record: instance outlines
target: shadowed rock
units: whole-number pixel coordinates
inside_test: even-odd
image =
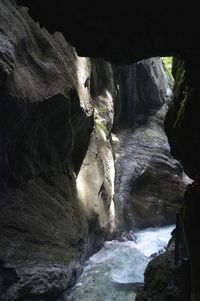
[[[154,58],[134,64],[127,69],[122,68],[121,76],[126,79],[124,75],[125,71],[130,75],[131,71],[131,81],[123,80],[122,89],[127,87],[127,83],[131,86],[126,95],[123,106],[127,109],[125,114],[122,106],[121,117],[115,127],[117,135],[113,138],[116,152],[116,162],[115,201],[118,214],[118,224],[129,229],[138,228],[142,228],[167,224],[174,223],[175,219],[175,214],[181,204],[187,181],[180,163],[173,158],[170,153],[170,148],[163,127],[164,118],[167,111],[171,96],[171,81],[167,76],[165,72],[160,58]]]
[[[109,232],[110,220],[109,208],[112,201],[114,173],[110,171],[108,161],[112,163],[112,155],[109,138],[113,117],[112,103],[115,93],[111,64],[78,57],[74,49],[68,44],[60,32],[52,35],[33,21],[24,9],[16,6],[15,1],[0,0],[0,154],[0,296],[1,301],[20,300],[55,300],[66,289],[72,286],[80,273],[83,261],[102,244],[106,233]],[[93,195],[101,205],[97,208],[93,202],[93,198],[87,198],[87,203],[83,204],[82,199],[78,198],[76,178],[84,166],[83,162],[90,144],[91,135],[98,153],[98,163],[96,167],[96,185]],[[93,101],[96,107],[95,117],[101,122],[106,134],[100,132],[95,123]],[[110,109],[100,113],[98,108],[109,103]],[[93,177],[90,165],[88,181]],[[90,84],[93,89],[91,97]],[[82,192],[86,191],[83,185]]]

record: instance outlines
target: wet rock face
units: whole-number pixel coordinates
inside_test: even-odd
[[[110,64],[107,63],[101,59],[94,60],[91,60],[91,95],[93,99],[94,113],[94,130],[91,137],[87,152],[84,159],[79,173],[77,177],[77,188],[78,196],[83,208],[86,208],[87,213],[90,218],[96,217],[102,229],[109,235],[114,229],[115,227],[114,219],[115,215],[115,210],[113,201],[114,189],[114,179],[115,175],[113,153],[112,147],[110,141],[111,132],[113,124],[114,116],[113,102],[115,101],[116,95],[116,88],[114,80],[114,71]]]
[[[181,266],[174,266],[174,252],[167,251],[167,252],[157,257],[150,262],[147,267],[144,274],[145,278],[145,284],[142,290],[139,291],[136,298],[136,301],[160,300],[167,301],[182,301],[182,292],[183,286],[181,275]]]
[[[85,258],[100,246],[110,225],[110,209],[113,191],[112,153],[108,137],[111,129],[113,117],[112,101],[116,95],[114,87],[111,64],[85,58],[79,58],[74,50],[59,33],[52,35],[31,20],[25,9],[19,9],[13,1],[0,0],[0,137],[0,294],[0,300],[53,300],[64,290],[72,286],[81,269],[81,265]],[[97,150],[99,163],[96,167],[96,179],[94,197],[102,203],[97,208],[90,197],[85,204],[77,191],[77,176],[82,173],[83,163],[91,143]],[[88,182],[91,181],[93,165],[88,168]],[[109,111],[101,109],[109,103]],[[86,188],[82,186],[82,193]],[[94,113],[94,101],[96,109]]]
[[[163,67],[161,59],[152,59],[140,61],[136,63],[131,65],[118,67],[120,87],[123,87],[120,91],[120,96],[123,101],[122,102],[120,110],[120,120],[117,122],[124,125],[132,126],[143,125],[147,123],[149,115],[155,114],[155,111],[159,109],[164,103],[169,103],[171,94],[171,89],[170,84],[172,84],[172,80],[163,72]]]
[[[131,120],[135,127],[128,127],[123,123],[116,126],[116,135],[113,140],[116,148],[116,162],[115,199],[119,222],[123,226],[129,229],[163,225],[173,223],[175,218],[175,213],[181,204],[181,200],[185,190],[184,174],[180,163],[171,156],[167,138],[163,128],[163,122],[171,95],[171,90],[170,83],[165,73],[160,59],[156,58],[141,62],[132,67],[136,75],[143,74],[137,81],[132,81],[135,89],[134,94],[130,96],[130,100],[129,105],[136,110],[127,110],[127,120]],[[141,99],[140,107],[136,106]],[[152,100],[154,95],[155,102]],[[153,64],[154,68],[150,69]],[[136,122],[140,119],[140,123]],[[152,83],[152,88],[150,89]]]
[[[190,276],[188,272],[189,264],[186,253],[185,246],[181,241],[179,244],[179,259],[178,264],[175,265],[175,255],[176,235],[177,231],[175,227],[171,233],[171,237],[166,248],[165,252],[160,254],[155,254],[155,258],[149,262],[145,271],[144,276],[144,283],[143,287],[139,288],[137,294],[136,301],[160,300],[167,301],[174,301],[189,300],[189,294],[190,294],[188,289],[190,285],[189,280]],[[187,188],[191,186],[188,184]]]

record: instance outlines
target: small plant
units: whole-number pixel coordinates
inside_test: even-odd
[[[164,64],[166,70],[171,77],[172,75],[172,63],[173,57],[162,57],[162,60]]]
[[[107,136],[108,132],[108,131],[105,125],[98,119],[96,119],[95,122],[95,127],[104,131]]]
[[[98,112],[101,113],[107,113],[108,112],[108,108],[105,106],[102,106],[98,107]]]

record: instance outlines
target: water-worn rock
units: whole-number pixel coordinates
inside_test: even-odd
[[[149,263],[146,269],[144,274],[145,280],[145,284],[143,288],[139,291],[135,300],[138,301],[182,301],[181,293],[182,295],[182,286],[181,269],[181,265],[175,266],[174,263],[174,252],[167,251],[163,254],[158,256]]]
[[[171,237],[166,248],[166,250],[158,253],[150,257],[155,258],[148,263],[147,267],[144,274],[144,285],[139,288],[136,297],[136,301],[170,301],[181,301],[182,299],[184,289],[183,288],[184,282],[182,276],[186,276],[183,273],[183,268],[181,265],[181,261],[179,261],[178,265],[175,265],[174,259],[175,257],[175,241],[176,229],[175,227],[171,233]]]
[[[114,181],[115,173],[114,166],[113,151],[111,146],[110,139],[114,116],[113,103],[116,96],[116,87],[115,87],[113,70],[110,64],[107,63],[100,59],[91,62],[92,69],[91,78],[91,95],[93,99],[94,111],[94,119],[95,129],[92,134],[86,155],[77,178],[77,188],[79,200],[81,201],[83,208],[86,208],[88,216],[97,218],[101,228],[106,230],[108,235],[114,230],[115,226],[114,215],[115,217],[115,210],[113,201],[114,189]]]
[[[160,226],[164,224],[169,224],[175,222],[175,213],[181,204],[181,200],[183,196],[185,188],[185,177],[181,164],[171,156],[167,138],[163,128],[163,123],[170,99],[171,95],[171,84],[167,77],[162,65],[161,59],[153,58],[136,64],[132,69],[132,79],[133,88],[129,89],[132,94],[125,98],[125,103],[128,109],[126,112],[126,120],[122,110],[123,123],[116,125],[116,136],[113,137],[113,141],[116,151],[116,158],[115,163],[116,169],[115,192],[115,199],[120,227],[126,226],[130,229],[137,228],[143,228],[151,226]],[[124,126],[125,121],[134,124],[134,127],[130,127]],[[121,87],[127,87],[128,82]],[[138,74],[142,75],[138,78]]]
[[[182,2],[176,1],[168,1],[168,7],[170,7],[170,14],[165,5],[160,5],[160,1],[138,1],[134,3],[134,10],[132,1],[127,2],[126,5],[118,5],[112,1],[104,3],[103,1],[80,1],[34,0],[18,0],[20,3],[28,5],[34,18],[53,32],[57,30],[61,31],[76,47],[80,55],[91,56],[105,57],[118,63],[122,63],[126,64],[144,58],[160,55],[179,55],[183,57],[185,62],[188,67],[188,76],[193,85],[181,85],[177,90],[181,100],[169,119],[169,129],[168,133],[173,152],[182,162],[187,173],[199,183],[199,172],[200,168],[199,153],[199,135],[200,131],[199,126],[199,87],[200,77],[199,72],[200,68],[198,55],[200,51],[199,18],[198,2],[192,1],[186,5]],[[180,76],[182,76],[185,68],[181,68]],[[1,73],[1,82],[4,77]],[[8,72],[11,66],[8,64]]]
[[[121,107],[119,105],[120,113],[118,122],[119,128],[122,124],[124,125],[133,126],[137,126],[147,124],[149,115],[155,115],[155,112],[165,103],[169,103],[171,97],[171,93],[172,79],[164,72],[161,58],[157,57],[141,61],[131,65],[118,67],[120,88],[121,88],[119,92],[122,100]],[[117,124],[114,125],[117,127]]]
[[[73,285],[76,277],[80,272],[83,260],[101,244],[110,224],[113,188],[112,153],[108,138],[112,124],[112,100],[115,96],[115,87],[113,83],[112,68],[108,63],[78,57],[74,49],[68,44],[60,33],[52,35],[31,20],[25,9],[16,7],[15,0],[0,0],[0,160],[0,296],[1,301],[22,300],[53,300],[64,290]],[[90,144],[98,153],[98,162],[105,160],[103,164],[97,163],[96,170],[93,197],[101,203],[98,208],[90,196],[84,204],[77,194],[76,176],[82,174],[86,164],[82,164]],[[87,168],[89,183],[93,178],[93,165]],[[101,102],[104,106],[108,102],[109,110],[101,112]],[[98,125],[94,116],[94,101],[96,109],[95,116],[99,121]],[[99,128],[104,128],[103,134]],[[82,187],[83,193],[86,187]]]

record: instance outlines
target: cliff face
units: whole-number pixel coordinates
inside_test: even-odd
[[[173,72],[175,80],[174,93],[174,98],[173,103],[166,117],[165,128],[168,135],[173,154],[180,160],[182,161],[186,172],[193,179],[198,181],[200,167],[199,156],[200,145],[199,144],[199,100],[199,89],[198,85],[199,81],[199,69],[198,62],[194,61],[191,62],[179,57],[174,59],[173,68]]]
[[[199,157],[200,143],[199,102],[200,93],[199,88],[199,81],[200,77],[199,72],[199,61],[192,57],[187,61],[180,57],[174,58],[173,71],[175,79],[174,94],[174,101],[167,114],[165,124],[165,129],[167,133],[171,147],[173,155],[181,161],[186,172],[194,181],[194,183],[188,187],[184,197],[184,207],[182,211],[182,217],[187,238],[187,242],[189,250],[189,254],[191,261],[192,286],[195,300],[200,299],[199,273],[200,267],[199,253],[200,251],[198,233],[200,213],[200,205],[199,201],[200,191],[199,179],[200,175],[200,164]]]
[[[123,127],[127,126],[130,127],[137,127],[147,125],[149,117],[155,115],[156,111],[158,111],[162,105],[170,102],[171,97],[171,93],[172,79],[169,78],[163,68],[162,62],[161,58],[154,58],[138,61],[137,63],[126,66],[122,66],[118,67],[120,86],[121,87],[120,94],[122,101],[120,110],[120,115],[118,116],[118,120],[115,125],[117,127]]]
[[[130,229],[164,225],[175,223],[175,213],[182,204],[182,200],[186,185],[186,177],[179,162],[174,159],[170,153],[170,149],[166,135],[163,128],[163,123],[171,98],[171,83],[165,72],[160,58],[154,58],[142,61],[128,67],[124,67],[120,68],[121,76],[123,80],[121,84],[122,92],[126,91],[126,94],[122,93],[123,97],[122,113],[116,126],[116,136],[113,137],[116,154],[116,161],[115,200],[118,217],[118,224],[123,227]]]
[[[104,235],[108,232],[114,210],[112,203],[114,174],[111,148],[108,137],[112,126],[113,114],[112,102],[115,97],[115,88],[110,64],[103,61],[79,58],[74,50],[59,33],[52,35],[31,20],[25,9],[19,9],[14,1],[0,0],[0,8],[0,141],[0,272],[0,292],[1,300],[53,300],[65,289],[72,285],[81,268],[82,261],[102,243]],[[93,181],[93,195],[86,188]],[[86,184],[82,179],[87,172]],[[95,171],[95,179],[92,170]]]

